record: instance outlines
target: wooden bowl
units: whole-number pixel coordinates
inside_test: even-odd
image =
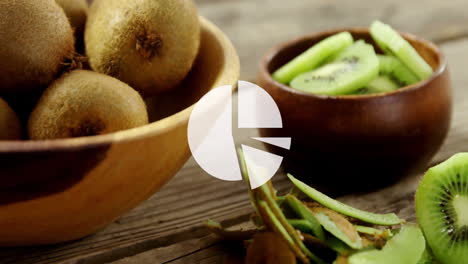
[[[452,108],[451,87],[446,60],[441,52],[434,44],[409,34],[402,33],[403,37],[409,41],[426,61],[434,68],[434,74],[430,79],[389,93],[363,96],[321,96],[300,91],[274,81],[271,75],[274,71],[322,39],[338,32],[348,31],[357,39],[363,39],[376,46],[366,29],[341,29],[311,35],[280,45],[268,52],[261,63],[258,82],[274,98],[281,112],[283,120],[283,129],[261,129],[260,134],[265,137],[286,136],[292,137],[291,151],[272,150],[285,157],[285,169],[325,191],[338,194],[374,189],[394,182],[401,177],[424,167],[438,150],[446,137],[450,125]],[[375,48],[380,53],[381,49]]]
[[[229,84],[235,86],[238,80],[240,69],[238,56],[230,41],[218,28],[202,17],[202,42],[199,55],[192,71],[183,83],[175,90],[160,96],[154,108],[150,102],[149,111],[154,119],[167,117],[145,126],[112,134],[92,137],[46,141],[0,142],[0,246],[11,246],[55,243],[80,238],[94,232],[137,205],[149,197],[169,180],[180,169],[190,156],[186,132],[189,116],[196,101],[208,91],[216,87]]]

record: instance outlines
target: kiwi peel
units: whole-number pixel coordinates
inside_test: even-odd
[[[94,72],[82,70],[76,70],[63,76],[46,89],[32,113],[28,123],[28,131],[31,139],[51,139],[99,135],[136,127],[148,124],[148,117],[144,101],[138,93],[127,85],[114,78]]]
[[[296,215],[308,223],[308,224],[303,223],[303,226],[307,226],[312,232],[310,233],[318,238],[318,239],[323,240],[325,239],[325,235],[323,229],[320,224],[320,223],[314,215],[315,214],[294,196],[292,195],[287,195],[285,200],[289,207],[294,211]]]
[[[364,261],[375,256],[388,257],[392,253],[397,254],[401,251],[403,255],[401,259],[405,261],[408,249],[401,249],[400,244],[418,242],[419,237],[411,235],[401,237],[396,239],[392,229],[383,229],[382,225],[398,225],[405,222],[393,214],[380,215],[362,211],[345,205],[324,195],[312,192],[293,177],[288,175],[294,186],[292,190],[284,196],[278,196],[274,187],[270,181],[254,190],[247,184],[251,202],[255,209],[251,219],[258,228],[256,232],[271,232],[283,241],[300,261],[304,263],[315,263],[322,264],[334,262],[350,264],[349,259],[361,259],[365,262],[354,262],[354,264],[361,264],[374,263]],[[249,178],[247,166],[259,167],[250,160],[245,160],[243,153],[240,149],[238,155],[242,174],[247,183]],[[214,233],[247,234],[241,231],[223,231],[221,225],[214,223],[206,225],[212,228]],[[416,260],[421,259],[425,246],[419,251],[419,244],[417,244]],[[375,224],[379,226],[365,226],[355,225],[355,223],[362,223],[362,221]],[[258,263],[268,263],[269,258],[263,256]],[[312,200],[299,200],[303,193]],[[366,252],[376,252],[368,256],[359,254]],[[406,264],[419,264],[416,262],[400,262]],[[399,235],[405,232],[394,232]],[[257,173],[254,169],[249,173]],[[422,237],[421,231],[416,227],[419,233]],[[391,262],[380,262],[386,264]]]
[[[468,258],[467,254],[468,250],[468,216],[468,153],[458,153],[447,160],[429,169],[424,176],[419,185],[416,194],[416,213],[418,221],[430,246],[435,257],[444,264],[451,264],[460,263],[460,260]]]
[[[315,201],[328,208],[345,215],[351,217],[355,218],[368,223],[379,225],[397,225],[405,222],[393,213],[387,214],[377,214],[364,211],[352,207],[342,203],[329,197],[313,188],[300,181],[290,174],[288,176],[292,183],[306,195]]]

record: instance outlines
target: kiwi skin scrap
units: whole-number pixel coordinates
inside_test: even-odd
[[[90,71],[76,70],[63,76],[52,84],[43,94],[31,115],[28,124],[29,137],[34,140],[90,136],[104,134],[132,128],[148,124],[148,117],[145,103],[139,94],[133,89],[124,83],[112,77]]]
[[[20,122],[16,114],[10,107],[7,102],[0,98],[0,140],[17,140],[21,139],[22,134]]]
[[[190,0],[95,0],[90,8],[85,33],[85,41],[86,51],[91,67],[95,71],[112,76],[128,84],[145,96],[155,95],[175,87],[182,81],[191,69],[199,50],[200,42],[200,24],[197,10],[195,4]]]
[[[21,94],[47,87],[55,78],[59,72],[62,64],[67,58],[71,58],[75,52],[73,30],[62,8],[53,0],[16,0],[14,1],[0,1],[0,37],[1,41],[0,46],[0,94]]]
[[[82,53],[84,52],[84,31],[88,13],[88,4],[86,0],[55,0],[62,8],[67,16],[72,27],[73,28],[76,41],[76,46],[77,52]]]

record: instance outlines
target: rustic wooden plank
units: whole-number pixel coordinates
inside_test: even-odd
[[[0,249],[0,263],[100,263],[115,260],[157,248],[159,255],[172,250],[176,251],[188,248],[183,246],[199,239],[206,239],[207,231],[201,226],[204,220],[211,218],[232,224],[244,222],[251,210],[243,183],[227,183],[213,179],[190,162],[167,186],[146,202],[94,235],[75,242],[51,246],[27,248]],[[468,19],[464,14],[465,0],[443,1],[428,0],[424,3],[407,1],[378,1],[364,0],[357,5],[352,2],[340,2],[325,0],[312,1],[292,0],[285,2],[283,6],[277,1],[269,0],[250,1],[246,0],[199,0],[201,13],[211,19],[227,33],[238,48],[242,63],[242,75],[245,80],[255,78],[256,67],[262,54],[273,44],[296,37],[302,34],[334,27],[355,26],[366,26],[375,18],[382,19],[405,31],[410,31],[429,38],[440,40],[451,40],[466,33],[464,29]],[[455,152],[468,148],[468,127],[463,117],[468,111],[468,102],[463,102],[462,98],[467,95],[468,76],[463,72],[466,64],[464,58],[468,57],[468,41],[462,40],[444,45],[444,49],[450,61],[456,97],[456,104],[453,127],[448,140],[435,160],[438,161]],[[381,193],[375,193],[368,196],[348,197],[344,200],[365,209],[378,210],[400,210],[400,215],[414,218],[411,207],[411,193],[417,183],[417,177],[413,177]],[[171,259],[179,261],[201,260],[204,251],[195,247],[185,253],[196,252],[186,257],[166,255],[165,261]],[[209,256],[218,257],[214,252],[223,252],[222,245],[208,246]],[[275,181],[280,189],[285,189],[288,185],[284,177],[277,177]],[[245,138],[246,133],[251,136],[255,134],[255,130],[247,130],[237,138]],[[394,197],[390,200],[382,201],[382,197]],[[157,263],[148,259],[145,263]],[[205,261],[212,261],[210,257]]]

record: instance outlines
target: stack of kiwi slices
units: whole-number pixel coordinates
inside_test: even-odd
[[[19,140],[23,139],[42,140],[99,135],[142,126],[149,122],[144,97],[157,96],[162,92],[175,88],[186,76],[193,66],[200,44],[200,26],[197,10],[192,0],[95,0],[89,8],[87,0],[17,0],[0,2],[0,36],[2,40],[0,56],[0,140]]]
[[[277,81],[299,90],[314,94],[336,96],[384,93],[394,91],[402,87],[408,86],[427,79],[432,75],[433,69],[401,35],[389,26],[379,21],[375,21],[370,28],[370,33],[374,41],[385,54],[377,54],[373,45],[367,43],[363,40],[354,41],[353,36],[348,32],[342,32],[324,39],[281,67],[273,73],[273,78]]]
[[[209,221],[205,224],[213,233],[225,239],[243,241],[247,248],[246,264],[290,264],[299,263],[336,264],[458,264],[467,263],[468,241],[468,153],[460,153],[427,171],[420,184],[416,193],[416,212],[419,225],[407,222],[393,213],[377,214],[355,208],[333,199],[288,174],[293,187],[289,192],[282,196],[278,194],[270,181],[256,189],[249,189],[249,197],[255,212],[251,218],[255,228],[246,230],[227,230],[215,221]],[[242,173],[247,183],[253,177],[262,177],[262,169],[239,150]]]

